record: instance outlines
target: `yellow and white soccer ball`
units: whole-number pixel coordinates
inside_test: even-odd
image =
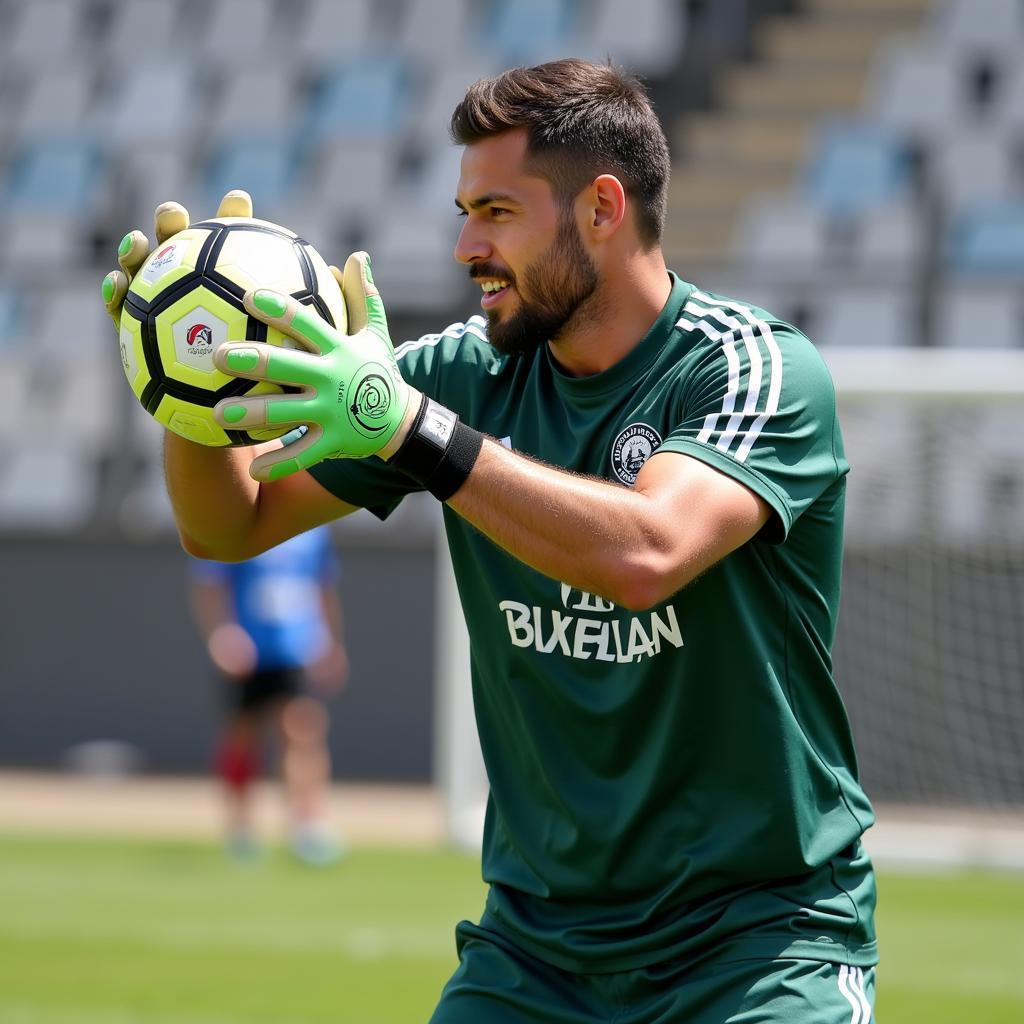
[[[121,315],[120,350],[127,379],[145,409],[169,430],[206,446],[247,446],[283,435],[290,427],[256,431],[224,430],[213,418],[212,407],[224,397],[282,392],[278,385],[239,379],[222,373],[213,364],[214,349],[226,341],[256,340],[293,348],[291,340],[245,312],[241,299],[248,289],[268,287],[309,304],[340,331],[346,330],[346,313],[340,287],[324,260],[308,243],[286,228],[259,219],[230,217],[202,221],[169,238],[150,254],[130,284]]]

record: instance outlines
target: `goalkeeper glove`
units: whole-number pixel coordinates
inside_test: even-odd
[[[444,501],[465,481],[482,446],[483,435],[460,422],[456,414],[422,395],[402,379],[390,340],[384,306],[372,278],[368,254],[361,252],[349,256],[343,273],[331,267],[342,286],[351,334],[341,334],[311,308],[275,291],[259,289],[245,293],[246,310],[299,343],[300,349],[288,349],[255,342],[230,342],[219,347],[213,361],[223,372],[248,379],[273,381],[299,392],[222,399],[213,410],[216,420],[227,429],[251,429],[304,424],[308,429],[303,437],[284,448],[258,456],[250,465],[250,476],[261,481],[273,481],[331,458],[363,458],[377,453]]]

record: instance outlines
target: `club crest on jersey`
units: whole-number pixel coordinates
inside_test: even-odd
[[[645,423],[637,422],[625,427],[616,437],[611,449],[611,461],[614,474],[619,481],[631,487],[635,484],[638,473],[646,461],[661,444],[662,439],[659,433]]]

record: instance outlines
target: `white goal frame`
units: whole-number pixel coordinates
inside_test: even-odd
[[[872,401],[904,406],[936,401],[992,404],[1019,403],[1024,410],[1024,351],[997,349],[843,348],[821,350],[834,377],[840,406]],[[437,568],[434,780],[444,799],[448,839],[462,848],[477,848],[480,844],[488,785],[477,738],[469,679],[469,645],[442,529],[439,533]],[[879,823],[869,835],[868,848],[882,864],[905,866],[966,865],[1024,868],[1024,811],[994,814],[987,808],[924,808],[916,806],[879,806]]]

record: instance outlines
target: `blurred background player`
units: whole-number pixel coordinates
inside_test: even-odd
[[[294,855],[307,863],[324,864],[336,860],[342,850],[337,835],[326,823],[323,802],[331,768],[327,745],[328,713],[314,692],[324,697],[340,690],[348,676],[348,660],[343,640],[342,607],[336,588],[339,568],[327,528],[315,528],[244,562],[224,563],[189,560],[194,614],[212,661],[223,678],[227,713],[216,756],[216,766],[226,794],[228,850],[242,858],[258,853],[253,817],[252,785],[260,771],[261,753],[270,732],[276,734],[289,821],[289,844]]]

